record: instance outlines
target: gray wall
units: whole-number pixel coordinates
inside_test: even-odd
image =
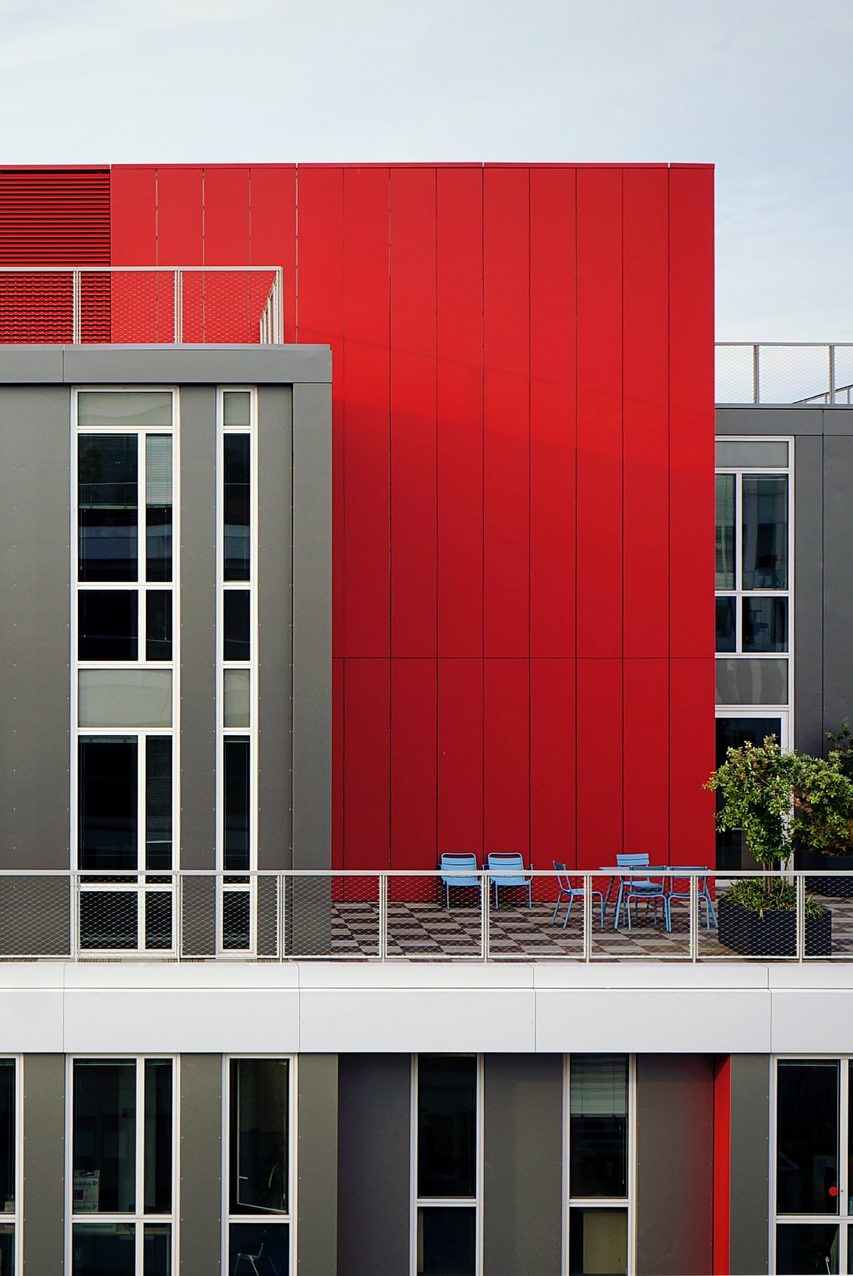
[[[637,1276],[703,1276],[712,1271],[713,1213],[713,1059],[705,1056],[677,1055],[641,1055],[637,1057]]]
[[[731,1059],[730,1122],[731,1138],[730,1163],[730,1276],[760,1276],[768,1271],[769,1130],[770,1126],[769,1095],[770,1060],[764,1055],[733,1055]]]
[[[297,1202],[298,1276],[335,1276],[337,1265],[338,1113],[338,1056],[302,1054],[298,1059],[297,1120],[297,1167],[298,1181]]]
[[[180,1085],[181,1092],[180,1119],[180,1276],[207,1276],[220,1270],[221,1252],[222,1074],[222,1057],[218,1055],[187,1054],[181,1058]]]
[[[524,1271],[542,1276],[560,1276],[562,1247],[563,1059],[560,1055],[513,1055],[486,1055],[484,1062],[484,1170],[483,1195],[484,1273],[488,1276],[515,1276]]]
[[[400,1276],[409,1271],[410,1123],[411,1063],[409,1055],[348,1055],[339,1057],[338,1256],[338,1276]]]
[[[845,717],[853,718],[853,523],[853,407],[767,407],[717,408],[717,434],[787,435],[795,438],[794,486],[795,580],[795,708],[793,744],[802,751],[822,752],[827,731],[836,731]]]
[[[65,1059],[62,1055],[42,1054],[26,1056],[23,1067],[23,1264],[28,1276],[62,1272],[64,1267],[65,1113]]]

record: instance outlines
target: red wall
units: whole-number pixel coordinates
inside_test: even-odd
[[[111,170],[112,258],[115,264],[283,264],[286,340],[330,343],[333,350],[333,449],[334,863],[346,867],[432,867],[440,850],[521,850],[543,868],[555,858],[583,865],[609,864],[617,850],[649,850],[654,861],[713,863],[712,801],[700,786],[713,767],[712,508],[713,440],[713,173],[703,166],[117,166]]]

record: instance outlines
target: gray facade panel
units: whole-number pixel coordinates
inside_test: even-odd
[[[293,532],[294,548],[293,637],[293,858],[295,868],[331,867],[331,392],[330,387],[298,385],[294,387],[294,467]]]
[[[731,1094],[730,1123],[731,1135],[730,1170],[730,1276],[762,1276],[768,1269],[769,1123],[769,1077],[770,1061],[767,1055],[733,1055],[731,1059]]]
[[[562,1232],[563,1058],[557,1055],[486,1055],[484,1065],[484,1127],[486,1131],[483,1194],[484,1270],[487,1276],[515,1276],[523,1271],[541,1276],[559,1276],[561,1269]]]
[[[823,630],[824,622],[823,487],[824,441],[822,437],[799,436],[794,444],[795,560],[794,590],[795,630],[794,634],[795,684],[795,722],[796,746],[802,750],[819,753],[823,750],[825,725],[823,715]]]
[[[823,531],[824,639],[824,723],[827,729],[836,731],[844,717],[853,718],[853,646],[850,641],[853,630],[853,557],[850,552],[853,541],[853,436],[826,435],[824,442],[824,527]],[[798,565],[800,571],[810,571],[810,565]]]
[[[703,1276],[713,1270],[713,1059],[704,1056],[640,1055],[637,1059],[637,1276]]]
[[[767,405],[723,407],[716,408],[716,428],[718,434],[751,435],[821,435],[824,431],[824,410],[817,406],[795,407],[778,407]]]
[[[0,470],[0,508],[5,516],[0,559],[0,587],[4,601],[4,621],[0,629],[0,673],[4,728],[0,737],[0,787],[5,798],[0,806],[0,833],[5,867],[69,868],[69,658],[70,554],[69,539],[70,448],[70,392],[61,386],[30,388],[4,388],[0,394],[0,429],[4,462]]]
[[[130,384],[147,382],[171,384],[288,384],[298,381],[329,383],[331,379],[331,353],[329,347],[321,345],[272,346],[185,344],[174,346],[94,345],[62,347],[63,373],[55,379],[78,384]],[[15,380],[14,366],[9,369],[11,377],[3,378],[4,362],[0,351],[0,379]]]
[[[179,1276],[208,1276],[221,1270],[221,1201],[222,1197],[221,1168],[222,1058],[218,1055],[191,1054],[182,1056],[180,1078],[181,1099],[180,1106],[180,1251]]]
[[[181,830],[183,868],[208,869],[215,868],[216,821],[216,469],[216,401],[213,387],[183,389],[181,397],[180,446],[181,486],[180,498],[181,554]]]
[[[65,1060],[62,1055],[36,1054],[25,1057],[23,1068],[23,1267],[27,1274],[60,1273],[64,1270],[65,1163]]]
[[[338,1258],[338,1276],[376,1276],[380,1273],[401,1274],[409,1272],[410,1131],[411,1063],[409,1055],[346,1055],[339,1058]]]
[[[291,684],[292,664],[292,545],[291,496],[293,488],[292,459],[292,392],[290,387],[263,387],[259,390],[258,459],[259,470],[258,659],[259,692],[258,761],[258,868],[263,869],[291,868],[292,831]]]
[[[298,1148],[297,1155],[298,1189],[297,1196],[298,1276],[334,1276],[338,1269],[336,1204],[338,1179],[338,1056],[302,1054],[298,1062]]]

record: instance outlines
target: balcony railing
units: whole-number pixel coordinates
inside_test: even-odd
[[[716,347],[716,400],[718,404],[814,405],[851,404],[853,391],[853,343],[747,343],[717,342]]]
[[[277,266],[156,267],[146,266],[95,267],[5,267],[0,268],[0,344],[63,344],[124,343],[137,344],[214,343],[279,344],[283,342],[283,271]]]
[[[853,872],[795,873],[784,875],[795,904],[791,910],[759,917],[726,898],[739,878],[770,880],[769,875],[654,868],[632,874],[606,868],[560,878],[552,871],[531,873],[529,901],[526,886],[496,888],[488,873],[477,873],[475,885],[460,885],[436,872],[180,872],[125,873],[0,871],[0,959],[217,961],[234,959],[278,962],[309,959],[389,961],[431,959],[461,961],[647,961],[708,962],[750,959],[797,961],[853,958]]]

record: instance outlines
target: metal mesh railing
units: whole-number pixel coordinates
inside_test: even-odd
[[[281,344],[283,340],[283,273],[281,267],[268,266],[170,267],[113,267],[53,268],[0,267],[0,344],[64,344],[119,343],[150,344],[199,343]]]
[[[741,343],[721,342],[716,344],[716,403],[721,404],[743,404],[850,405],[853,401],[853,343]]]
[[[831,859],[823,871],[783,874],[716,872],[704,869],[649,867],[631,872],[613,867],[567,874],[531,870],[517,885],[497,885],[487,871],[461,886],[436,871],[383,872],[287,871],[232,874],[187,870],[161,873],[0,871],[0,960],[115,960],[148,958],[181,961],[397,960],[504,961],[684,961],[852,959],[853,955],[853,873],[833,871]]]

